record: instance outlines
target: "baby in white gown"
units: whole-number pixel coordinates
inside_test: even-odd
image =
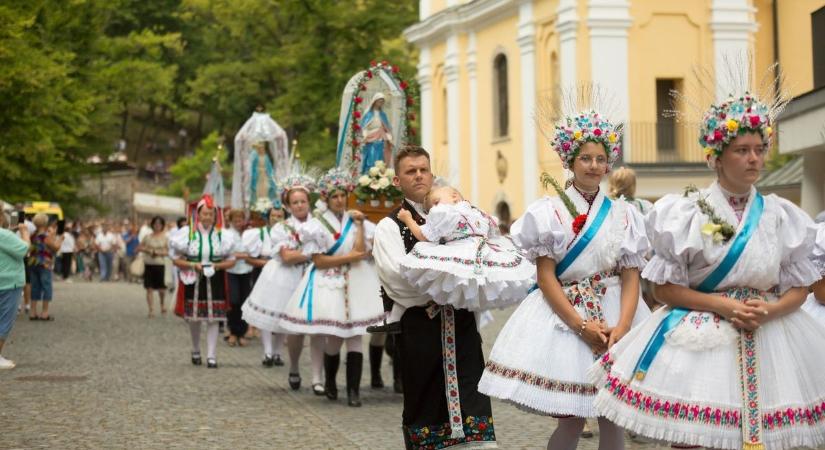
[[[435,303],[473,311],[481,311],[510,305],[524,299],[535,280],[535,268],[507,238],[501,236],[495,219],[467,202],[456,189],[449,187],[438,187],[429,192],[423,205],[428,212],[427,223],[419,227],[408,210],[400,210],[398,218],[419,241],[400,263],[403,277],[422,293],[432,298]],[[395,303],[388,318],[390,331],[396,331],[398,327],[391,324],[400,320],[406,308]]]

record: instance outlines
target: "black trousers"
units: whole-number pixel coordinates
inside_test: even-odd
[[[61,270],[63,279],[67,279],[70,277],[71,273],[72,262],[74,257],[74,253],[61,253]]]
[[[397,345],[401,363],[404,401],[402,419],[405,442],[408,449],[417,449],[431,445],[437,448],[448,447],[466,442],[495,440],[492,423],[483,425],[483,429],[465,429],[466,440],[450,440],[448,407],[446,399],[441,336],[441,316],[430,318],[424,307],[410,307],[401,318],[402,333],[397,336]],[[455,310],[455,330],[457,371],[462,418],[470,417],[477,423],[491,421],[491,403],[489,397],[479,392],[477,386],[483,372],[484,364],[480,335],[477,330],[474,313],[464,310]]]
[[[227,321],[230,332],[233,336],[240,337],[245,335],[248,329],[248,324],[242,320],[242,314],[241,307],[252,290],[251,273],[241,274],[236,274],[228,273],[229,285],[230,309],[227,315]]]

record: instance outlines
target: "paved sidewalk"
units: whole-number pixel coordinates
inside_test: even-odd
[[[369,389],[369,367],[365,357],[361,408],[346,407],[343,369],[338,381],[342,399],[334,403],[309,392],[308,347],[303,354],[304,387],[298,392],[288,390],[286,367],[266,369],[260,365],[261,347],[257,341],[244,348],[230,348],[221,341],[218,348],[218,371],[190,365],[189,333],[183,321],[172,316],[147,319],[144,290],[137,284],[111,283],[55,282],[55,301],[51,310],[56,320],[50,323],[32,322],[20,314],[4,354],[18,363],[16,370],[0,371],[0,449],[25,449],[40,448],[73,449],[101,448],[180,449],[273,448],[284,449],[402,449],[400,429],[401,397],[388,390]],[[554,426],[553,419],[528,414],[500,402],[494,402],[493,408],[500,449],[543,449]],[[511,311],[502,311],[483,332],[486,352]],[[582,439],[580,449],[597,449],[598,438]],[[391,370],[385,357],[384,380],[391,381]],[[628,449],[649,449],[654,447],[628,442]]]

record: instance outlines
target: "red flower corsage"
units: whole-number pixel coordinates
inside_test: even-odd
[[[341,237],[341,233],[339,232],[334,234],[334,238],[336,241]]]
[[[296,241],[300,242],[300,238],[298,233],[296,232],[291,234],[293,235],[292,236],[295,240]]]
[[[574,233],[578,234],[581,230],[586,222],[587,218],[587,214],[579,214],[574,220],[572,226]]]

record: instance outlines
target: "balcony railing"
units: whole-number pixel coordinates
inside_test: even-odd
[[[699,125],[694,123],[662,122],[631,122],[629,124],[629,137],[631,141],[629,158],[625,158],[625,163],[638,164],[669,163],[700,163],[704,161],[704,155],[698,143],[697,136]]]

